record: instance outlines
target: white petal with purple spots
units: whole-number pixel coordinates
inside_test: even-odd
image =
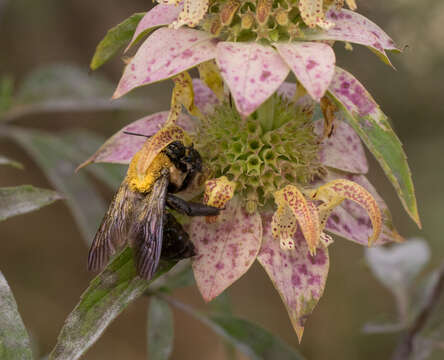
[[[270,46],[265,46],[254,43],[244,43],[222,42],[217,45],[217,55],[216,60],[223,78],[227,84],[235,101],[238,110],[242,115],[247,116],[253,112],[266,100],[273,94],[286,78],[289,71],[288,67],[274,49]]]
[[[301,232],[297,232],[294,238],[295,246],[293,250],[282,250],[279,243],[280,242],[273,238],[271,228],[271,214],[262,214],[263,226],[263,241],[261,249],[257,259],[264,268],[282,299],[289,314],[290,319],[300,341],[307,320],[323,293],[325,286],[329,268],[329,259],[328,250],[323,247],[318,248],[315,256],[311,256],[309,250],[308,246]]]
[[[324,139],[320,145],[319,154],[320,161],[326,166],[348,172],[360,174],[364,174],[368,172],[368,165],[363,145],[359,137],[350,125],[340,120],[336,120],[334,123],[334,128],[331,136]],[[315,121],[315,130],[318,135],[321,135],[323,131],[323,120]]]
[[[183,28],[176,30],[168,28],[160,28],[153,33],[142,45],[125,69],[124,73],[112,98],[118,98],[135,88],[169,78],[182,72],[203,62],[214,58],[216,54],[216,46],[210,34],[196,30]]]
[[[189,230],[191,239],[195,247],[196,255],[193,259],[192,264],[196,283],[205,301],[210,301],[220,294],[247,271],[253,263],[260,249],[262,237],[262,223],[259,213],[247,215],[240,203],[235,197],[228,204],[225,210],[223,210],[216,223],[208,224],[203,217],[194,217]]]
[[[335,69],[335,55],[331,47],[327,44],[311,42],[295,42],[287,44],[279,43],[273,44],[285,61],[290,67],[296,77],[305,88],[312,98],[319,102],[324,95],[333,77]]]
[[[141,38],[144,32],[145,34],[150,30],[156,27],[168,25],[177,19],[178,15],[182,11],[183,5],[176,6],[167,4],[159,4],[146,13],[139,23],[134,34],[132,39],[125,51],[126,52],[134,45],[135,41],[139,41],[139,35]]]

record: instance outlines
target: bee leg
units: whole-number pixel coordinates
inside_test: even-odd
[[[166,200],[166,204],[171,208],[189,216],[214,216],[219,215],[221,209],[214,207],[194,202],[189,202],[171,194],[167,194]]]

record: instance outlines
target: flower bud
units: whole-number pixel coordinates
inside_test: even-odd
[[[288,25],[289,21],[289,19],[287,11],[284,9],[280,9],[275,12],[275,20],[280,26],[284,26]]]
[[[241,21],[241,28],[247,30],[251,29],[254,24],[255,20],[252,14],[246,14],[242,16]]]
[[[262,25],[266,24],[268,20],[270,13],[272,9],[272,0],[258,0],[256,10],[256,18],[259,24]]]
[[[232,22],[233,18],[237,11],[240,5],[239,1],[233,0],[229,0],[222,8],[220,14],[220,20],[223,26],[229,26]]]

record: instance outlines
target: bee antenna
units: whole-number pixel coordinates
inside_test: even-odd
[[[124,134],[138,136],[149,138],[152,136],[150,135],[148,135],[137,133],[127,131],[123,131]]]

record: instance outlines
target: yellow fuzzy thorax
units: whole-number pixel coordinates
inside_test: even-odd
[[[161,170],[170,168],[173,165],[167,156],[163,153],[159,153],[151,163],[148,168],[145,172],[141,173],[139,169],[140,169],[139,162],[143,160],[141,157],[144,153],[140,151],[141,152],[136,153],[132,159],[129,166],[126,179],[128,183],[131,190],[141,193],[148,193],[151,189],[156,180],[158,179],[161,174]]]

